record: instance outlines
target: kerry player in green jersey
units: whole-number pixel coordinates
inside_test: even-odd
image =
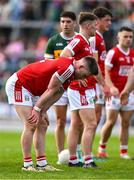
[[[47,45],[45,54],[45,58],[54,59],[55,59],[59,57],[61,52],[64,48],[66,46],[76,33],[75,31],[76,23],[76,16],[74,12],[66,11],[60,15],[60,23],[61,31],[62,32],[58,33],[50,38]],[[67,107],[69,103],[67,95],[67,92],[64,92],[63,96],[54,104],[54,107],[56,115],[56,128],[55,133],[56,143],[58,154],[64,149],[65,135],[66,116],[67,111]]]
[[[76,19],[76,15],[72,12],[68,11],[66,11],[62,13],[60,17],[60,22],[61,32],[56,34],[49,39],[48,43],[46,48],[45,57],[51,59],[49,58],[55,59],[59,57],[61,52],[64,48],[68,44],[71,39],[72,41],[72,39],[75,34]]]

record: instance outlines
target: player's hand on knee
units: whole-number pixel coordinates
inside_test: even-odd
[[[41,116],[41,121],[46,124],[47,127],[49,124],[48,115],[46,113],[42,113]]]
[[[40,112],[38,112],[33,109],[31,115],[28,119],[28,122],[31,124],[38,124],[40,119]]]

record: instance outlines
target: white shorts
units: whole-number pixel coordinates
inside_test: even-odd
[[[68,105],[69,103],[67,92],[68,91],[65,91],[62,96],[54,105],[60,106],[64,105]]]
[[[70,107],[70,109],[71,111],[76,110],[87,108],[95,108],[95,90],[93,89],[86,90],[85,92],[81,94],[78,90],[75,90],[68,88],[68,96]]]
[[[6,92],[8,99],[9,104],[19,105],[30,106],[34,106],[37,101],[39,97],[40,96],[35,96],[33,95],[26,89],[22,86],[18,84],[17,83],[17,87],[16,89],[16,85],[18,78],[16,73],[14,73],[7,81],[5,89],[6,89]]]
[[[96,93],[97,99],[96,104],[100,104],[104,105],[105,103],[104,98],[104,94],[102,90],[100,85],[97,83],[96,84]]]
[[[119,97],[115,97],[113,95],[109,101],[106,101],[106,109],[120,110],[129,111],[134,110],[134,92],[133,92],[131,93],[130,93],[128,101],[128,104],[126,105],[121,105]]]

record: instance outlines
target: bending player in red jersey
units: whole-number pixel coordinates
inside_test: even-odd
[[[47,164],[45,153],[45,136],[48,124],[48,120],[46,110],[52,105],[61,97],[64,91],[69,85],[71,81],[75,78],[79,79],[83,79],[92,74],[98,74],[98,67],[94,58],[88,56],[77,61],[75,61],[74,58],[59,58],[53,61],[45,59],[39,62],[33,63],[26,66],[21,69],[17,72],[12,75],[8,80],[6,84],[6,91],[8,98],[9,104],[13,104],[15,108],[18,115],[23,122],[24,123],[24,127],[21,138],[21,143],[24,162],[23,170],[32,171],[36,170],[33,165],[31,154],[32,140],[33,142],[36,155],[37,164],[36,166],[38,171],[53,171],[57,170],[57,169]]]

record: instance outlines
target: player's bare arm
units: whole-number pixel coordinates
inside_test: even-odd
[[[47,89],[41,96],[35,105],[33,109],[31,117],[29,119],[31,120],[29,121],[37,124],[39,121],[40,117],[40,113],[43,108],[43,111],[47,111],[49,107],[59,99],[62,95],[64,91],[63,87],[62,86],[62,82],[55,76],[57,75],[53,75],[51,79]]]
[[[110,87],[110,91],[112,95],[117,96],[119,95],[119,90],[114,86],[113,82],[112,82],[109,74],[110,68],[109,66],[105,66],[105,80],[109,87]]]
[[[126,105],[128,102],[129,93],[134,89],[134,67],[133,67],[128,76],[128,79],[126,84],[123,90],[120,95],[121,103],[124,105]]]
[[[98,71],[99,69],[98,74],[99,75],[95,76],[95,77],[99,84],[100,84],[105,95],[105,98],[109,98],[111,96],[110,92],[110,88],[108,87],[110,87],[107,83],[106,81],[105,83],[105,79],[104,79],[99,66],[98,67]]]
[[[129,94],[134,88],[134,65],[130,72],[128,76],[128,79],[124,89],[125,92],[126,90]]]
[[[43,93],[39,99],[36,104],[36,106],[42,109],[42,108],[47,110],[51,105],[53,100],[53,103],[59,99],[57,98],[61,98],[59,97],[63,94],[64,90],[62,86],[62,82],[55,76],[57,75],[53,75],[49,83],[47,90]],[[52,99],[51,101],[49,100]]]
[[[70,50],[67,48],[66,48],[61,52],[60,57],[72,57],[73,55],[71,51],[72,50]]]

